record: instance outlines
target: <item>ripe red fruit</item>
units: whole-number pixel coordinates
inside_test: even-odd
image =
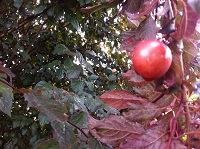
[[[167,72],[171,65],[172,61],[172,55],[171,51],[168,46],[164,44],[164,43],[157,40],[152,40],[154,39],[150,40],[145,40],[138,44],[135,48],[132,55],[132,59],[133,67],[137,73],[141,76],[146,80],[149,81],[160,78],[161,77]]]

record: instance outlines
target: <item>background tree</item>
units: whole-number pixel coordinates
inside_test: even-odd
[[[1,42],[0,89],[0,129],[1,139],[0,144],[2,148],[93,148],[185,148],[199,147],[199,82],[199,58],[197,54],[199,50],[198,45],[200,33],[199,24],[199,6],[197,0],[187,1],[165,0],[167,1],[151,0],[144,1],[138,0],[102,0],[97,2],[92,0],[56,0],[52,1],[46,0],[34,0],[30,1],[18,0],[2,0],[0,4],[0,36]],[[130,57],[136,45],[145,39],[158,39],[169,46],[173,55],[173,62],[168,72],[161,78],[151,81],[146,81],[137,74],[131,66]]]

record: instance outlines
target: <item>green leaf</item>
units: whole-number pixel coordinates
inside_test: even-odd
[[[78,21],[75,17],[71,17],[71,23],[74,28],[78,31],[80,28]]]
[[[1,82],[0,83],[0,110],[11,117],[11,112],[13,97],[12,88],[8,86]],[[2,79],[1,79],[1,80],[5,81]]]
[[[27,51],[22,51],[24,52],[20,52],[20,53],[25,61],[30,60],[28,59],[32,59],[31,58]]]
[[[91,149],[104,149],[104,148],[100,141],[99,141],[93,137],[91,136],[89,136],[89,142],[88,142]]]
[[[74,114],[73,114],[71,119],[72,121],[72,123],[81,128],[82,127],[86,127],[87,125],[87,114],[84,112],[78,112]]]
[[[52,89],[54,87],[49,83],[48,83],[45,81],[41,81],[37,83],[35,87],[36,88],[43,88]]]
[[[23,0],[14,0],[14,4],[13,4],[18,10],[19,8],[23,3]]]
[[[57,47],[54,48],[53,54],[55,55],[56,54],[61,55],[70,53],[70,50],[63,44],[59,44],[55,46]]]
[[[83,92],[84,87],[83,82],[77,79],[72,79],[71,82],[71,86],[72,88],[75,93],[79,93]]]
[[[43,127],[45,125],[50,123],[51,119],[42,113],[39,113],[38,117],[40,125]]]
[[[51,124],[53,128],[54,132],[54,137],[55,135],[56,140],[58,140],[60,148],[63,149],[74,149],[79,148],[78,145],[78,140],[77,135],[75,135],[74,131],[74,127],[73,127],[67,123],[61,124],[63,123],[59,123],[55,121],[54,121],[52,122],[51,123]]]
[[[64,69],[64,70],[66,74],[68,79],[71,79],[78,78],[78,77],[82,70],[81,66],[77,65],[72,66],[70,68],[66,69]]]
[[[37,7],[34,9],[34,14],[36,15],[42,13],[46,7],[45,5],[41,5]]]
[[[28,106],[31,107],[32,107],[38,110],[49,117],[50,119],[58,121],[62,123],[67,121],[67,114],[66,116],[67,109],[66,105],[62,104],[57,101],[52,99],[53,97],[50,95],[41,95],[40,90],[35,90],[31,93],[23,95],[28,102]]]

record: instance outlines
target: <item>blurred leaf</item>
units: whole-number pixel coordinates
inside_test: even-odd
[[[79,24],[77,19],[73,16],[72,18],[71,16],[71,23],[74,28],[78,31],[80,28]]]
[[[97,139],[104,143],[109,144],[114,146],[118,146],[127,136],[132,135],[138,135],[144,132],[145,131],[141,125],[137,123],[132,123],[134,122],[129,121],[122,116],[112,115],[111,115],[108,117],[101,120],[97,120],[92,117],[88,115],[89,130],[92,135]]]
[[[15,77],[15,74],[11,72],[11,70],[10,69],[5,67],[2,65],[0,65],[0,73],[5,73],[10,77],[12,78]]]
[[[54,49],[53,54],[55,55],[56,54],[61,55],[66,54],[72,56],[75,54],[69,50],[64,44],[57,44],[55,48]]]
[[[103,101],[110,106],[114,108],[121,109],[129,108],[130,107],[130,103],[138,104],[141,103],[145,103],[146,101],[147,100],[139,97],[138,97],[131,93],[127,91],[123,90],[110,90],[112,91],[108,91],[103,94],[98,98]]]
[[[187,7],[184,7],[183,16],[181,20],[181,22],[180,26],[177,30],[177,35],[176,39],[182,39],[184,37],[189,37],[194,31],[197,23],[197,19],[198,20],[200,16],[195,13],[188,3],[184,2],[181,3],[185,3],[185,6]]]
[[[200,5],[199,0],[187,0],[187,2],[193,9],[196,13],[200,14]]]
[[[13,95],[12,90],[13,92],[12,88],[1,82],[0,83],[0,110],[11,117],[11,111],[13,99],[14,98]]]
[[[47,140],[39,144],[36,148],[37,149],[59,149],[59,145],[57,141],[53,139],[48,139],[50,140]]]
[[[87,113],[83,112],[76,112],[78,113],[74,113],[71,118],[72,123],[81,128],[83,127],[87,127]]]
[[[45,5],[41,5],[37,7],[34,9],[34,14],[36,15],[42,13],[46,7]]]
[[[28,101],[28,106],[31,107],[32,107],[38,110],[49,117],[50,119],[58,121],[62,123],[67,121],[67,117],[68,117],[66,113],[67,111],[67,106],[60,103],[59,102],[52,99],[48,99],[51,98],[44,95],[40,95],[40,93],[38,93],[38,91],[35,92],[27,94],[24,94],[25,99]]]
[[[142,41],[140,40],[138,40],[132,37],[128,38],[123,40],[121,45],[119,49],[119,51],[122,51],[133,52],[134,49],[136,45],[140,42]]]
[[[91,14],[104,8],[110,8],[114,7],[122,2],[122,0],[110,0],[110,1],[102,3],[92,6],[87,7],[85,8],[81,8],[81,10],[82,12],[87,14]]]
[[[83,92],[84,87],[83,82],[77,79],[72,79],[71,82],[71,86],[74,92],[79,93]]]
[[[51,119],[44,114],[43,113],[39,113],[38,116],[39,122],[42,127],[45,125],[50,123]]]
[[[23,3],[23,0],[14,0],[14,5],[18,10],[19,8]]]
[[[24,51],[22,52],[20,52],[20,53],[25,61],[29,60],[30,58],[31,60],[30,54],[29,56],[28,52]]]
[[[139,12],[140,8],[140,6],[141,6],[143,1],[139,0],[127,0],[126,2],[125,0],[124,8],[123,9],[130,13],[135,13]]]
[[[89,136],[89,142],[88,142],[91,149],[105,149],[101,143],[101,142],[94,138],[95,137]]]
[[[36,88],[40,88],[43,89],[41,88],[48,89],[52,89],[54,87],[49,83],[48,83],[45,81],[41,81],[37,83],[35,87]]]
[[[92,65],[85,60],[83,56],[80,52],[76,51],[76,55],[80,62],[84,67],[86,69],[92,73],[94,73]]]

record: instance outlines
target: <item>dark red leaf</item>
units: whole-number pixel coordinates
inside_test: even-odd
[[[89,114],[88,117],[88,125],[90,133],[97,139],[104,143],[109,144],[114,146],[118,146],[127,136],[132,135],[139,135],[144,132],[144,130],[142,126],[140,124],[131,122],[124,118],[123,116],[111,115],[110,116],[106,118],[101,120],[97,120],[92,117]]]
[[[146,82],[141,76],[137,75],[135,71],[133,70],[128,70],[127,72],[122,75],[122,77],[123,77],[133,84],[136,85],[140,86],[146,83]]]
[[[162,93],[155,90],[156,84],[153,82],[147,82],[140,87],[133,87],[133,89],[136,93],[141,94],[139,95],[149,100],[150,101],[154,101],[159,98],[162,94]]]
[[[130,110],[128,112],[124,112],[123,115],[123,116],[131,121],[138,122],[144,122],[146,123],[151,121],[158,116],[163,112],[159,107],[159,106],[153,103],[148,103],[146,104],[130,104]]]
[[[151,16],[147,17],[144,21],[142,21],[137,29],[137,31],[135,35],[135,39],[141,40],[152,39],[156,39],[156,37],[158,30],[155,22]]]
[[[174,100],[174,96],[171,94],[167,95],[165,95],[160,98],[160,99],[156,101],[156,104],[160,106],[158,107],[166,107],[170,105],[173,101]]]
[[[139,97],[138,97],[131,93],[127,91],[121,90],[110,90],[112,91],[108,91],[103,94],[98,98],[103,101],[110,106],[114,108],[120,109],[124,109],[129,107],[130,105],[128,104],[132,103],[136,104],[141,103],[145,103],[146,101],[147,100]]]
[[[164,128],[157,126],[153,126],[155,127],[150,128],[145,131],[145,133],[138,135],[131,135],[126,138],[120,145],[119,149],[137,149],[141,148],[148,149],[164,149],[167,147],[168,141],[168,137],[169,139],[168,132],[167,134]],[[181,141],[177,140],[172,140],[171,147],[173,147],[175,149],[187,149],[187,148]]]
[[[131,19],[137,19],[141,17],[141,16],[148,15],[155,9],[157,2],[157,0],[149,0],[151,1],[147,1],[143,4],[142,8],[143,9],[139,11],[141,12],[133,13],[133,14],[127,11],[125,11],[126,15]]]
[[[121,46],[120,45],[119,51],[122,51],[133,52],[134,49],[136,45],[140,42],[141,42],[141,40],[137,40],[132,37],[129,38],[124,40],[123,39]]]

